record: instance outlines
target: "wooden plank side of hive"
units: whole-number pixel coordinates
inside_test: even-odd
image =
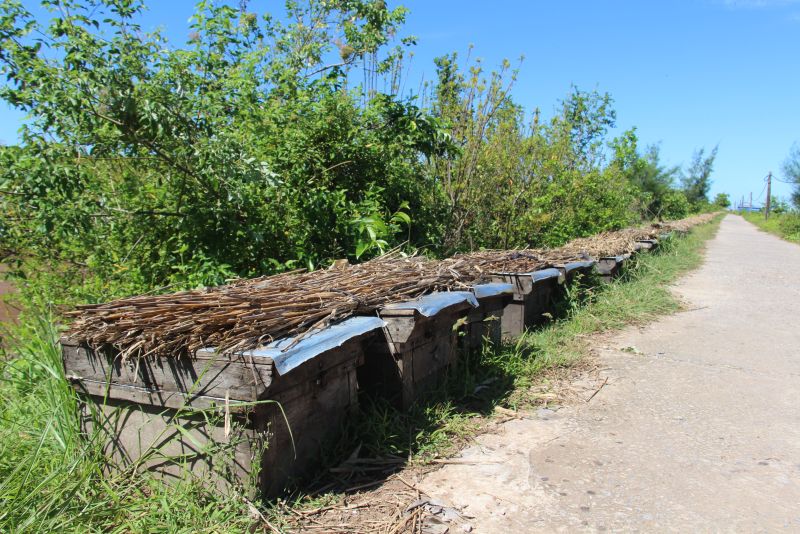
[[[251,358],[240,355],[225,356],[221,355],[215,358],[199,359],[186,356],[180,357],[156,357],[134,358],[123,361],[118,352],[110,347],[93,349],[85,345],[62,343],[62,352],[65,374],[72,382],[83,381],[114,386],[128,386],[142,390],[165,395],[176,393],[192,396],[200,396],[245,401],[255,401],[272,382],[273,369],[272,360],[264,358]],[[141,402],[141,394],[136,399],[127,397],[126,388],[114,388],[121,395],[120,399]]]

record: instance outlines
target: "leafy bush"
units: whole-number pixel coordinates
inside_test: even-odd
[[[780,231],[787,239],[795,241],[800,241],[800,214],[795,212],[791,213],[784,213],[779,216]]]
[[[686,196],[682,191],[674,190],[669,190],[664,196],[662,203],[661,216],[665,219],[679,219],[687,216],[692,210],[692,208]]]
[[[431,108],[450,126],[456,149],[430,158],[429,171],[438,178],[445,195],[447,223],[444,230],[443,242],[445,251],[472,249],[479,247],[504,248],[560,244],[573,237],[628,225],[637,218],[631,211],[636,191],[617,167],[602,164],[608,129],[614,125],[615,116],[610,95],[574,89],[562,103],[559,112],[546,124],[540,124],[538,111],[528,121],[522,108],[513,101],[510,93],[516,74],[506,61],[499,71],[485,74],[479,61],[462,73],[455,54],[437,59],[438,79]]]
[[[548,245],[657,217],[681,217],[696,207],[672,187],[676,170],[661,167],[655,147],[639,153],[635,129],[609,140],[617,116],[610,94],[573,88],[549,121],[541,121],[538,109],[531,116],[511,98],[516,73],[506,61],[497,72],[486,73],[478,60],[462,70],[455,54],[436,59],[437,81],[415,99],[398,97],[405,50],[414,40],[396,37],[407,13],[403,8],[389,9],[382,0],[290,1],[278,17],[205,0],[198,2],[188,43],[175,48],[158,32],[146,33],[137,25],[144,4],[123,0],[43,1],[53,17],[40,22],[17,0],[0,5],[0,69],[6,78],[0,97],[32,118],[23,128],[21,145],[0,148],[0,251],[23,289],[44,302],[98,301],[125,294],[220,284],[228,279],[323,266],[336,259],[360,260],[401,245],[439,255],[466,250]],[[700,197],[706,192],[713,160],[698,156],[689,173],[699,179],[690,184]]]
[[[0,150],[3,210],[8,214],[0,229],[4,249],[18,259],[34,257],[44,263],[40,271],[62,272],[70,284],[80,285],[87,276],[105,281],[106,287],[89,289],[98,298],[163,286],[184,287],[217,284],[233,276],[249,276],[299,267],[313,267],[331,259],[354,256],[361,236],[349,222],[366,214],[390,217],[403,207],[415,214],[412,228],[392,227],[382,238],[389,247],[409,238],[416,244],[428,244],[438,233],[437,192],[422,168],[421,156],[437,151],[444,140],[436,120],[410,104],[362,87],[347,91],[348,66],[376,60],[406,13],[401,9],[390,11],[382,3],[361,1],[289,3],[287,23],[209,2],[200,2],[192,24],[194,32],[186,49],[173,49],[159,33],[144,34],[135,23],[142,4],[111,0],[107,2],[77,1],[45,27],[15,2],[3,4],[4,22],[0,30],[2,70],[9,80],[0,95],[34,117],[23,133],[23,145]],[[376,69],[388,72],[400,59],[401,51],[387,51]],[[32,38],[39,32],[47,36],[44,46]],[[335,64],[323,62],[338,52]],[[53,9],[59,2],[44,2]]]
[[[713,205],[720,208],[725,209],[731,206],[730,196],[726,193],[718,193],[713,201]]]

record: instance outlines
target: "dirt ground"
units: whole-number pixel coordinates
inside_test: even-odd
[[[728,216],[708,247],[705,264],[674,287],[686,303],[686,310],[643,328],[632,328],[596,341],[589,369],[569,378],[570,399],[498,422],[457,457],[435,469],[402,471],[376,489],[353,495],[343,504],[299,519],[304,531],[365,531],[443,533],[465,532],[702,531],[799,531],[800,527],[800,279],[800,247],[761,232],[738,216]]]

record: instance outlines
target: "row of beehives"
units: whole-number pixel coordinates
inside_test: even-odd
[[[628,255],[572,263],[530,273],[497,273],[492,283],[474,286],[470,291],[433,293],[416,300],[387,305],[374,316],[354,317],[296,341],[290,338],[274,341],[265,347],[230,356],[206,348],[187,358],[146,358],[124,361],[109,348],[95,350],[62,339],[66,374],[83,397],[83,423],[87,431],[101,427],[107,455],[120,465],[136,464],[169,477],[197,476],[228,487],[229,483],[260,489],[265,496],[279,494],[288,480],[306,474],[318,461],[322,443],[334,436],[357,403],[359,392],[382,396],[406,408],[434,387],[462,351],[480,349],[485,337],[496,343],[520,335],[525,329],[547,320],[562,287],[578,273],[593,270],[606,279],[618,274]],[[651,248],[655,241],[644,241],[637,248]]]

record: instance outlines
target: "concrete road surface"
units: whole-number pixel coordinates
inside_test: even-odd
[[[738,216],[728,216],[708,248],[704,265],[679,283],[675,289],[687,302],[687,310],[641,329],[632,328],[599,342],[600,376],[592,381],[609,380],[592,400],[554,410],[539,410],[530,417],[505,423],[499,432],[482,436],[462,454],[470,464],[448,465],[426,476],[418,486],[432,496],[462,507],[470,525],[456,527],[479,532],[677,531],[682,532],[800,532],[800,247],[761,232]]]

